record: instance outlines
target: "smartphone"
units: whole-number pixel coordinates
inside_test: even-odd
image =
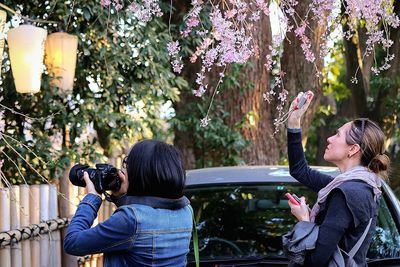
[[[296,106],[295,109],[299,109],[302,108],[307,101],[308,94],[307,93],[303,93],[299,100],[299,101]]]
[[[294,194],[286,193],[285,195],[289,200],[292,204],[299,205],[300,205],[301,201],[300,202],[300,198],[299,198]]]
[[[293,192],[292,197],[299,203],[301,203],[301,201],[299,197],[295,194]]]

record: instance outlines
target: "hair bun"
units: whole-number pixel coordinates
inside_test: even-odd
[[[368,166],[369,169],[375,173],[378,174],[381,172],[383,172],[387,171],[390,163],[390,161],[389,157],[385,154],[378,154],[371,160]]]

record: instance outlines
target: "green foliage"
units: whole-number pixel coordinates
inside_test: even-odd
[[[325,98],[329,97],[333,98],[334,103],[326,102],[328,103],[321,103],[310,127],[307,139],[306,152],[305,154],[308,162],[312,165],[317,165],[317,154],[319,137],[317,132],[320,127],[328,129],[335,129],[340,127],[346,120],[346,118],[337,118],[334,120],[331,119],[336,115],[339,103],[344,100],[349,98],[351,95],[350,89],[347,87],[345,82],[346,78],[346,73],[345,60],[343,56],[344,50],[342,42],[338,42],[332,50],[329,57],[326,60],[325,65],[322,71],[323,79],[322,93]]]
[[[239,121],[233,128],[227,124],[227,119],[231,114],[224,109],[224,99],[219,97],[215,98],[209,114],[211,120],[208,126],[204,128],[200,126],[200,120],[206,116],[208,107],[211,100],[209,96],[204,95],[201,100],[194,101],[185,105],[185,115],[181,115],[174,118],[173,123],[178,130],[192,134],[195,151],[196,161],[196,167],[199,168],[203,167],[236,165],[245,164],[240,155],[241,151],[247,147],[250,143],[247,139],[246,141],[240,132],[242,125]],[[220,93],[225,95],[230,92],[226,91],[233,86],[238,85],[242,67],[238,65],[234,65],[228,75],[225,76],[219,88]]]
[[[213,110],[211,123],[206,128],[200,127],[200,120],[206,113],[206,108],[203,104],[197,103],[191,103],[188,108],[195,112],[186,118],[180,117],[174,119],[174,123],[178,129],[188,132],[192,132],[196,153],[196,168],[216,166],[236,165],[244,163],[240,156],[240,152],[248,145],[248,141],[243,138],[238,129],[232,129],[226,125],[224,120],[229,115],[220,104],[215,104]]]
[[[21,13],[31,18],[51,20],[60,22],[59,26],[49,24],[40,26],[47,28],[49,34],[56,31],[60,28],[69,33],[77,35],[79,40],[76,73],[73,93],[67,96],[60,93],[59,89],[50,87],[47,71],[42,76],[42,87],[39,93],[32,95],[23,95],[16,93],[8,58],[3,59],[2,84],[2,104],[30,117],[47,119],[32,120],[5,109],[4,117],[6,125],[5,132],[17,140],[9,145],[5,144],[6,137],[0,141],[0,150],[11,158],[20,167],[21,175],[11,160],[6,160],[3,170],[11,183],[21,183],[23,174],[29,183],[37,183],[42,179],[26,165],[23,159],[31,164],[33,168],[48,178],[57,179],[64,168],[71,162],[92,163],[96,161],[105,161],[113,149],[126,146],[136,140],[144,138],[153,138],[166,139],[170,134],[162,117],[162,110],[165,103],[179,101],[179,91],[188,86],[183,78],[175,76],[171,71],[166,45],[170,40],[167,27],[160,19],[155,19],[146,25],[140,24],[126,9],[116,13],[115,10],[102,8],[99,1],[71,1],[63,2],[55,1],[6,1],[5,4],[15,10],[22,9]],[[91,138],[86,138],[87,129],[95,129],[97,134],[90,133]],[[15,148],[22,156],[17,156],[10,146]],[[57,147],[53,143],[61,139],[61,145]],[[37,154],[35,155],[22,145],[22,143]],[[69,142],[67,142],[66,133],[69,133]],[[55,138],[56,133],[61,137]]]
[[[370,88],[370,94],[368,98],[367,97],[367,102],[369,110],[373,110],[377,104],[376,100],[382,95],[390,95],[393,88],[400,86],[400,75],[397,80],[393,80],[383,76],[375,76],[375,75],[371,77]],[[384,112],[383,116],[390,117],[396,114],[399,114],[400,110],[400,104],[398,95],[397,93],[397,97],[395,96],[392,98],[387,99],[384,107]]]
[[[324,96],[332,94],[334,98],[337,102],[350,97],[351,93],[345,82],[346,80],[346,75],[345,60],[343,56],[344,50],[342,42],[338,42],[332,50],[329,57],[325,61],[325,65],[322,71],[323,75],[323,94]],[[332,110],[332,107],[326,107],[321,110],[321,112],[327,113],[326,110]]]
[[[342,104],[353,97],[350,90],[346,85],[346,79],[350,79],[353,74],[346,73],[346,69],[343,46],[342,42],[338,42],[333,50],[330,58],[323,72],[324,81],[323,86],[323,93],[325,97],[329,96],[333,98],[335,106],[329,104],[329,102],[321,104],[315,117],[308,136],[306,158],[312,164],[316,164],[317,146],[320,136],[318,136],[317,130],[323,128],[326,130],[339,128],[343,124],[350,119],[343,116],[336,116],[337,112],[340,108],[347,109],[349,106]],[[366,114],[348,114],[353,118],[357,116],[367,116],[377,121],[382,127],[386,135],[387,139],[391,144],[388,150],[390,154],[391,159],[396,161],[400,154],[397,149],[399,140],[398,123],[398,115],[400,111],[400,96],[398,88],[400,88],[400,75],[395,79],[388,78],[388,72],[381,72],[378,76],[370,72],[369,91],[365,90],[367,107]],[[379,66],[384,59],[386,52],[378,48],[375,51],[374,57]],[[346,114],[346,112],[341,112],[341,114]]]

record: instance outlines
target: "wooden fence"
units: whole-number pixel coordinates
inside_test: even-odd
[[[67,254],[63,251],[62,244],[63,236],[80,200],[85,196],[84,188],[77,187],[70,184],[68,178],[63,178],[58,185],[40,184],[42,185],[25,185],[13,186],[10,188],[0,188],[0,262],[2,267],[46,267],[50,266],[59,267],[75,267],[79,266],[92,267],[102,266],[102,255],[93,255],[86,257],[75,257]],[[108,218],[115,211],[115,206],[111,203],[104,200],[94,225]]]

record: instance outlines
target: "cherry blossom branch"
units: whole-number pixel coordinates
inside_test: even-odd
[[[26,180],[24,175],[22,173],[20,169],[16,163],[8,154],[3,151],[1,151],[2,154],[6,156],[6,157],[16,168],[18,172],[21,176],[22,178],[26,185],[27,184],[28,184]]]
[[[279,64],[281,45],[287,33],[293,31],[295,36],[301,43],[301,47],[306,60],[314,65],[316,76],[320,79],[321,73],[316,64],[317,57],[324,58],[329,52],[327,44],[331,32],[340,27],[342,19],[345,15],[348,30],[342,33],[343,37],[349,39],[356,33],[360,19],[364,21],[367,35],[366,52],[363,58],[373,52],[378,44],[387,52],[383,65],[378,67],[378,62],[374,59],[374,66],[370,69],[376,74],[391,67],[389,63],[394,57],[388,52],[394,41],[390,40],[389,29],[399,27],[400,19],[393,11],[393,0],[360,1],[356,0],[313,0],[305,11],[305,15],[301,15],[295,10],[299,0],[275,0],[282,12],[283,18],[279,18],[286,27],[285,31],[278,36],[273,36],[272,42],[268,47],[269,52],[265,59],[265,66],[271,73],[274,81],[270,89],[263,93],[264,99],[270,103],[271,97],[276,97],[281,101],[277,108],[279,112],[286,100],[287,92],[284,87],[283,80],[284,73]],[[190,10],[184,17],[185,26],[181,33],[182,38],[187,38],[190,34],[194,34],[202,40],[190,57],[190,63],[201,60],[201,68],[197,75],[196,83],[198,88],[192,91],[196,96],[201,97],[207,92],[208,84],[204,81],[208,73],[213,67],[225,67],[233,63],[244,64],[253,57],[259,55],[259,48],[252,37],[256,21],[260,20],[261,16],[270,16],[270,1],[262,0],[222,0],[214,1],[192,0]],[[139,21],[147,22],[154,16],[161,16],[157,0],[138,0],[132,2],[129,7]],[[180,73],[183,67],[179,41],[175,40],[169,43],[167,48],[174,72]],[[318,50],[312,43],[312,36],[316,34],[310,26],[310,20],[318,20],[318,25],[324,25],[324,32],[319,43],[319,55],[314,54]],[[208,29],[199,17],[202,12],[207,12],[212,26]],[[116,9],[120,0],[101,0],[103,6],[109,6],[112,2]],[[201,125],[207,125],[209,118],[208,111]],[[352,81],[356,82],[357,69]],[[341,6],[345,13],[337,12]],[[212,103],[217,89],[212,94]],[[210,6],[210,12],[203,7]],[[216,88],[222,82],[220,78]],[[282,89],[278,95],[276,89]],[[383,30],[378,26],[383,24]]]
[[[9,135],[4,133],[4,132],[0,134],[4,137],[6,137],[10,139],[17,143],[18,145],[22,145],[25,148],[31,153],[43,164],[48,164],[42,160],[41,157],[40,157],[31,149],[25,144],[16,139]]]
[[[16,154],[38,175],[43,181],[49,184],[50,184],[50,181],[38,172],[23,156],[12,146],[8,143],[6,139],[2,137],[1,139],[5,142],[8,147]]]
[[[28,184],[26,180],[24,175],[21,173],[20,169],[14,160],[8,155],[3,151],[0,151],[1,154],[5,155],[8,160],[14,165],[21,176],[25,184]],[[3,165],[0,165],[0,177],[1,175],[0,184],[0,188],[2,188],[1,180],[3,180],[7,187],[11,189],[12,185],[8,180],[3,172],[2,173],[1,166]],[[57,190],[57,195],[58,195],[68,202],[70,204],[74,206],[77,206],[76,203],[72,202],[71,200],[67,198],[65,194]],[[52,184],[47,180],[45,180],[47,184]],[[0,162],[3,163],[4,161],[5,160],[1,160]],[[36,173],[37,173],[35,169],[33,169]],[[32,196],[32,194],[30,191],[30,195]],[[33,167],[31,166],[30,166],[31,168]]]
[[[4,109],[8,110],[12,113],[18,115],[19,115],[29,120],[43,122],[49,119],[49,118],[53,118],[62,111],[59,111],[48,116],[49,117],[36,118],[28,116],[27,115],[14,110],[14,109],[8,107],[0,103],[0,107]],[[1,119],[1,115],[0,117]]]
[[[212,95],[209,106],[207,110],[206,116],[202,119],[201,118],[200,126],[202,127],[206,127],[210,121],[211,120],[209,117],[209,113],[211,109],[215,96],[219,93],[218,89],[221,83],[224,76],[222,75],[221,74],[224,74],[226,70],[226,66],[225,66],[223,71],[220,74],[220,77]]]

